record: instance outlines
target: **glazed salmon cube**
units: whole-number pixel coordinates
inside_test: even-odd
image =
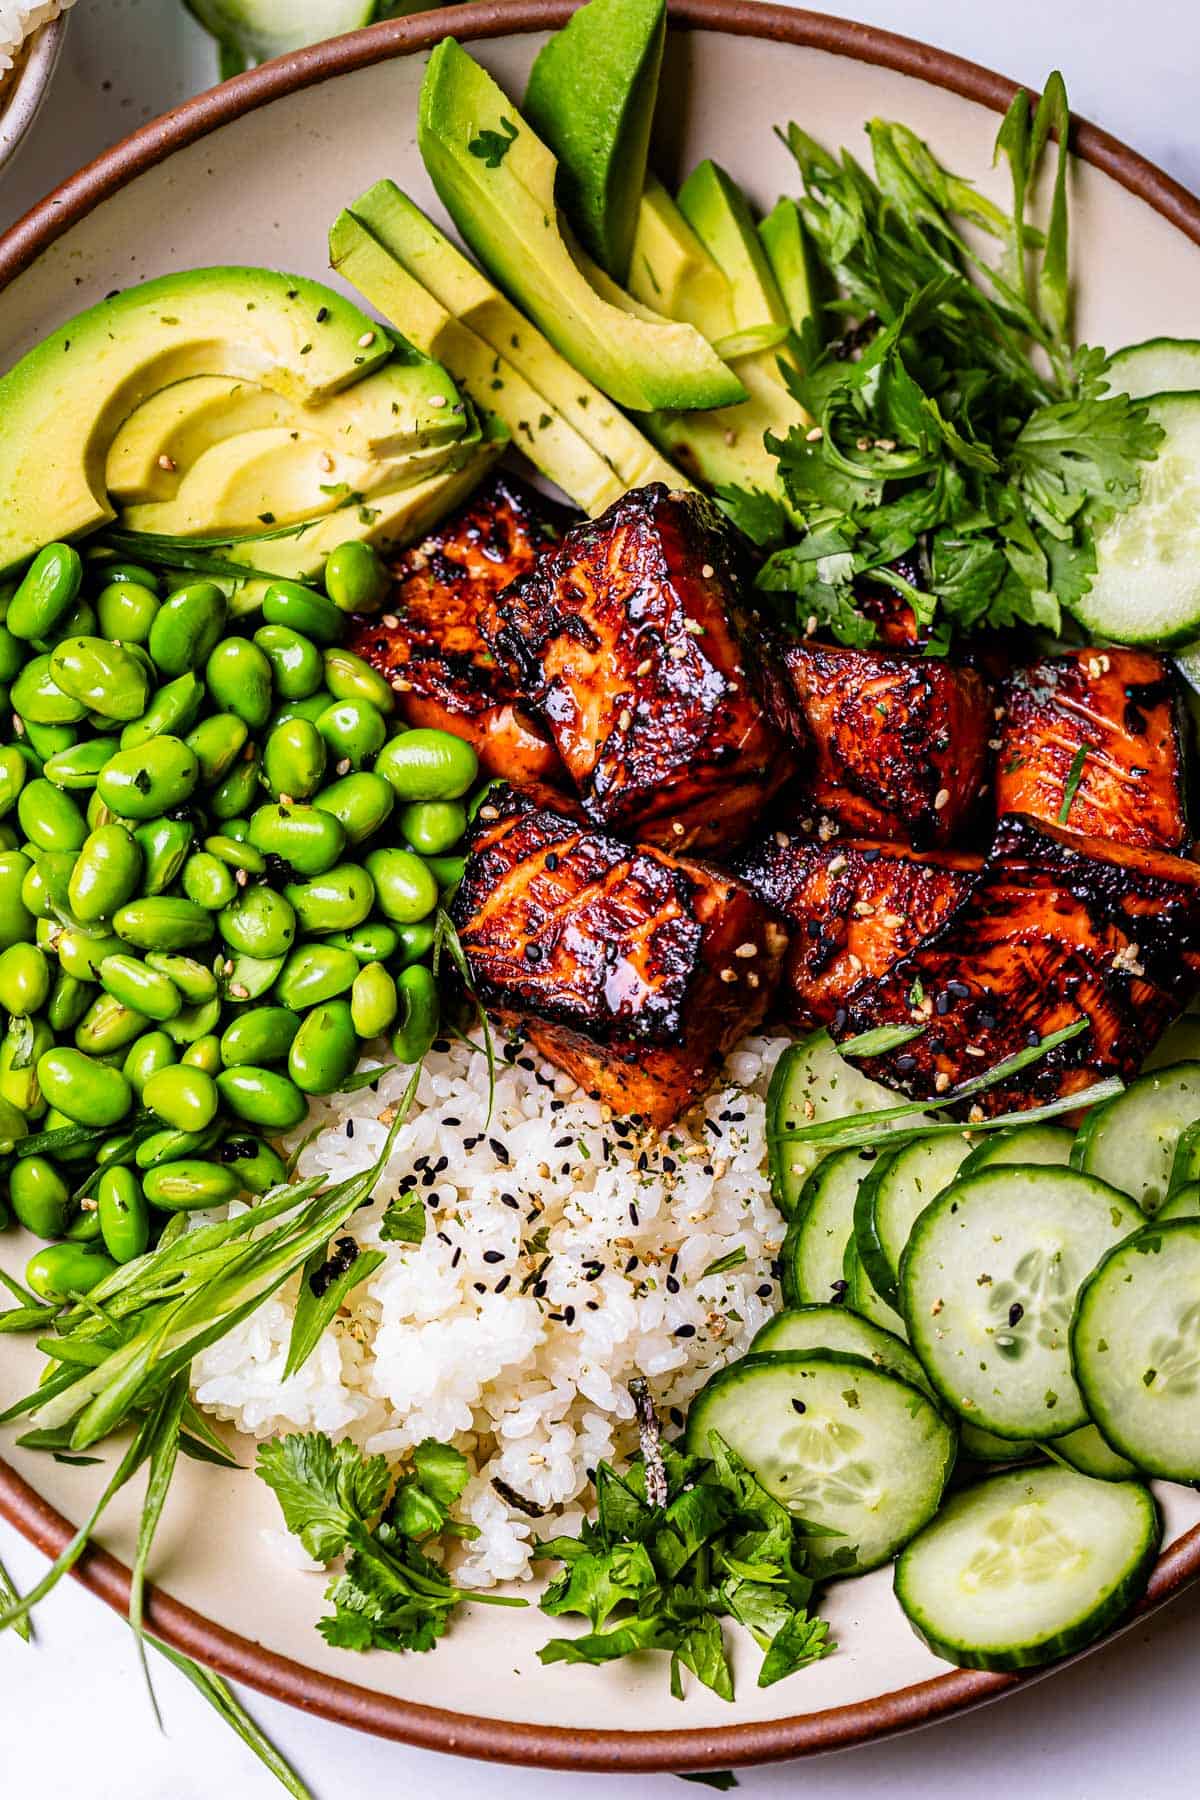
[[[988,859],[959,907],[884,973],[853,988],[832,1028],[839,1041],[882,1025],[915,1025],[920,1034],[884,1055],[862,1061],[863,1072],[919,1098],[945,1095],[952,1102],[956,1088],[1028,1046],[1083,1017],[1087,1029],[1005,1083],[988,1089],[976,1099],[983,1116],[1030,1107],[1083,1090],[1105,1076],[1130,1077],[1200,981],[1200,863],[1080,835],[1016,814],[1000,820]]]
[[[466,869],[451,911],[480,1003],[505,1026],[523,1028],[534,1047],[617,1113],[666,1124],[704,1092],[726,1052],[763,1019],[776,981],[786,940],[784,930],[746,888],[724,872],[643,846],[631,846],[529,796],[504,789],[491,795],[471,838]]]
[[[1015,672],[1000,691],[1004,711],[996,771],[996,805],[999,814],[1019,812],[1121,843],[1155,849],[1179,850],[1188,842],[1183,724],[1179,697],[1166,659],[1143,650],[1114,648],[1107,650],[1084,649],[1040,660]]]
[[[825,845],[779,832],[760,839],[734,860],[734,873],[788,925],[790,940],[776,1002],[776,1015],[803,1029],[832,1022],[859,981],[880,975],[952,912],[968,891],[983,859],[966,853],[916,853],[895,844],[837,839]]]
[[[420,544],[401,552],[391,565],[393,585],[382,615],[359,621],[348,645],[389,680],[397,693],[398,711],[407,724],[448,730],[472,743],[486,772],[518,780],[566,780],[556,750],[546,730],[498,665],[481,631],[481,620],[501,590],[536,566],[539,556],[560,537],[560,511],[504,472],[490,477],[469,501]]]
[[[775,720],[794,741],[811,743],[811,756],[798,784],[797,819],[830,820],[842,834],[892,840],[926,850],[956,841],[970,821],[986,782],[992,721],[991,690],[977,670],[954,666],[938,658],[827,645],[805,640],[779,644],[768,700]]]
[[[582,522],[498,599],[489,639],[507,674],[545,721],[592,823],[618,834],[680,850],[729,846],[741,840],[792,769],[792,758],[760,705],[755,634],[737,603],[745,576],[730,530],[709,501],[656,484],[630,491],[596,520]]]

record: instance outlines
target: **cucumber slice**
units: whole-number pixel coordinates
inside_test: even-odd
[[[1185,1183],[1173,1192],[1158,1210],[1155,1216],[1157,1222],[1168,1222],[1174,1219],[1200,1217],[1200,1181]]]
[[[227,52],[237,52],[246,63],[265,61],[285,53],[368,25],[376,14],[374,0],[185,0],[189,10]]]
[[[880,1368],[893,1373],[933,1396],[927,1377],[918,1359],[901,1339],[841,1305],[807,1305],[783,1310],[761,1327],[750,1345],[750,1353],[759,1353],[824,1349],[863,1356]]]
[[[876,1151],[851,1148],[828,1155],[811,1173],[800,1193],[797,1209],[785,1237],[781,1252],[781,1286],[788,1305],[840,1302],[845,1294],[844,1255],[852,1233],[855,1201],[861,1179],[871,1171],[878,1156]]]
[[[1030,1442],[1023,1442],[1000,1438],[964,1420],[960,1422],[960,1443],[963,1453],[981,1462],[996,1463],[1010,1463],[1027,1460],[1040,1451],[1040,1446]]]
[[[1200,1120],[1195,1120],[1181,1131],[1177,1140],[1171,1166],[1168,1191],[1168,1199],[1181,1189],[1200,1180]],[[1161,1216],[1161,1206],[1156,1216]]]
[[[788,1219],[796,1209],[805,1181],[825,1153],[818,1145],[795,1144],[775,1134],[824,1119],[842,1118],[895,1103],[895,1093],[869,1080],[840,1055],[823,1029],[788,1047],[776,1063],[768,1091],[766,1109],[772,1194],[779,1209]]]
[[[1158,337],[1125,348],[1113,354],[1109,360],[1110,387],[1113,393],[1127,393],[1135,400],[1175,392],[1200,391],[1200,340]]]
[[[690,1405],[685,1438],[689,1452],[709,1454],[709,1433],[715,1431],[741,1456],[768,1491],[798,1515],[828,1528],[828,1537],[815,1532],[812,1540],[820,1555],[855,1550],[851,1572],[860,1573],[886,1562],[936,1511],[954,1460],[956,1434],[935,1404],[920,1390],[862,1357],[825,1350],[748,1355],[717,1373]]]
[[[880,1296],[870,1279],[858,1254],[854,1238],[852,1235],[845,1248],[843,1260],[843,1277],[846,1283],[846,1302],[853,1311],[884,1329],[903,1337],[907,1335],[904,1320],[892,1305]]]
[[[1181,1218],[1164,1223],[1157,1221],[1111,1251],[1082,1287],[1071,1331],[1071,1354],[1079,1385],[1091,1416],[1112,1446],[1147,1473],[1183,1482],[1200,1482],[1200,1218]]]
[[[1037,1667],[1090,1644],[1129,1610],[1145,1589],[1161,1540],[1161,1522],[1150,1490],[1135,1482],[1100,1483],[1052,1464],[995,1475],[953,1496],[936,1519],[902,1552],[894,1577],[895,1594],[917,1635],[937,1654],[960,1666],[996,1670]]]
[[[1200,635],[1200,393],[1160,394],[1147,402],[1151,418],[1165,429],[1156,460],[1141,465],[1141,497],[1131,509],[1116,513],[1095,534],[1096,570],[1090,590],[1073,605],[1076,617],[1095,635],[1120,643],[1172,646],[1189,643]]]
[[[854,1239],[858,1257],[877,1293],[894,1308],[898,1302],[898,1276],[900,1260],[916,1217],[937,1194],[954,1179],[971,1148],[965,1135],[919,1139],[891,1155],[881,1156],[874,1169],[860,1185],[854,1212]]]
[[[1180,1134],[1189,1123],[1200,1118],[1200,1062],[1184,1062],[1139,1076],[1122,1092],[1090,1113],[1078,1132],[1072,1152],[1072,1166],[1129,1194],[1147,1214],[1153,1215],[1169,1191],[1173,1162]]]
[[[1074,1137],[1066,1128],[1049,1124],[1016,1126],[990,1134],[973,1150],[960,1167],[959,1176],[974,1174],[988,1167],[1013,1164],[1069,1166]]]
[[[1071,1431],[1087,1422],[1088,1412],[1072,1374],[1068,1340],[1075,1293],[1106,1251],[1144,1222],[1140,1210],[1124,1195],[1100,1181],[1062,1168],[1013,1166],[957,1180],[932,1202],[915,1224],[901,1264],[901,1295],[910,1341],[936,1389],[957,1413],[1002,1438],[1039,1441]]]
[[[1135,1464],[1112,1449],[1094,1424],[1088,1424],[1044,1446],[1049,1455],[1080,1473],[1096,1479],[1115,1481],[1136,1478],[1139,1472]]]
[[[1178,1062],[1200,1060],[1200,1016],[1187,1012],[1169,1026],[1158,1043],[1145,1060],[1144,1070],[1151,1071],[1170,1066]]]

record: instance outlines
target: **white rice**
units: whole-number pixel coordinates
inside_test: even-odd
[[[24,43],[42,26],[68,9],[74,0],[41,0],[37,3],[31,3],[27,0],[0,0],[0,72],[12,68],[16,56]]]
[[[741,1352],[778,1303],[772,1269],[784,1228],[768,1192],[763,1116],[766,1085],[782,1039],[750,1039],[729,1058],[721,1081],[705,1102],[664,1133],[632,1133],[560,1074],[513,1045],[498,1066],[493,1112],[485,1131],[488,1082],[485,1058],[461,1044],[428,1055],[411,1116],[398,1138],[371,1207],[351,1221],[353,1237],[388,1254],[296,1376],[281,1380],[295,1293],[291,1286],[195,1362],[195,1394],[201,1405],[253,1436],[318,1428],[399,1460],[424,1437],[451,1440],[468,1455],[473,1472],[462,1509],[479,1530],[455,1571],[464,1586],[529,1577],[529,1539],[551,1529],[502,1497],[494,1481],[551,1513],[586,1500],[597,1462],[628,1457],[637,1440],[627,1382],[638,1373],[648,1378],[666,1423],[719,1365]],[[393,1068],[378,1084],[319,1106],[324,1132],[300,1157],[300,1171],[344,1176],[377,1156],[411,1071]],[[427,1233],[420,1246],[379,1242],[380,1215],[404,1184],[427,1201]],[[746,1259],[724,1273],[705,1274],[710,1265],[742,1250]]]

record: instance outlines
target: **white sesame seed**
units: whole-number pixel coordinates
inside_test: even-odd
[[[720,972],[720,980],[726,984],[731,984],[736,982],[738,978],[737,973],[732,967],[725,967]]]
[[[383,626],[389,629],[394,629],[398,626],[399,622],[398,616],[392,612],[382,615],[381,622]]]
[[[701,569],[701,575],[703,579],[712,579],[715,573],[714,565],[705,562]]]
[[[156,458],[158,468],[167,472],[173,472],[177,469],[177,464],[171,456],[164,452]]]
[[[632,723],[632,715],[628,708],[621,710],[617,721],[618,729],[622,732],[628,732]]]
[[[805,635],[810,636],[815,634],[818,627],[818,620],[816,614],[810,614],[806,620],[805,627]]]
[[[636,676],[640,678],[645,676],[651,672],[653,665],[653,658],[646,657],[638,666],[635,671]]]
[[[815,425],[806,432],[806,441],[813,443],[821,441],[824,435],[823,430],[819,425]]]
[[[431,408],[438,409],[445,407],[447,403],[446,395],[432,395],[429,401]]]
[[[335,771],[339,776],[349,773],[352,765],[350,758],[341,758],[335,765]]]
[[[369,347],[375,340],[376,335],[374,330],[368,330],[361,334],[357,340],[358,347],[363,348]]]
[[[949,802],[950,798],[949,789],[943,788],[936,793],[933,803],[935,811],[939,811],[945,808]]]
[[[758,952],[758,947],[755,943],[748,941],[737,946],[734,953],[737,958],[744,959],[754,958]]]
[[[939,1071],[936,1076],[934,1084],[936,1092],[941,1093],[946,1091],[950,1085],[950,1077],[948,1073],[944,1071]]]
[[[478,809],[477,817],[488,822],[494,821],[500,817],[499,809],[493,805],[485,804]]]
[[[685,829],[684,825],[678,821],[674,821],[671,828],[673,833],[678,836],[684,835]]]

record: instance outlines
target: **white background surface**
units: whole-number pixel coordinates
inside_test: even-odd
[[[828,1800],[972,1800],[987,1793],[1031,1800],[1147,1800],[1194,1794],[1200,1787],[1200,1618],[1194,1593],[1091,1660],[990,1708],[899,1740],[802,1764],[740,1773],[739,1792],[751,1800],[777,1800],[802,1790]],[[38,1614],[34,1649],[6,1634],[0,1641],[0,1794],[63,1800],[271,1800],[280,1789],[176,1673],[162,1664],[155,1670],[167,1735],[155,1732],[126,1627],[74,1583],[67,1581]],[[1171,0],[862,0],[844,7],[826,0],[826,10],[904,31],[1036,84],[1052,65],[1064,68],[1074,107],[1144,152],[1189,186],[1200,189],[1200,8]],[[155,114],[212,82],[216,64],[211,47],[175,0],[79,0],[54,91],[15,168],[0,185],[0,228],[8,224],[61,178]],[[247,1693],[254,1715],[307,1779],[317,1800],[409,1793],[444,1800],[497,1800],[518,1792],[527,1800],[673,1800],[710,1791],[665,1777],[613,1778],[485,1768],[363,1738]],[[22,1589],[37,1580],[42,1559],[0,1523],[0,1554]],[[446,1656],[447,1704],[453,1704],[453,1661]]]

